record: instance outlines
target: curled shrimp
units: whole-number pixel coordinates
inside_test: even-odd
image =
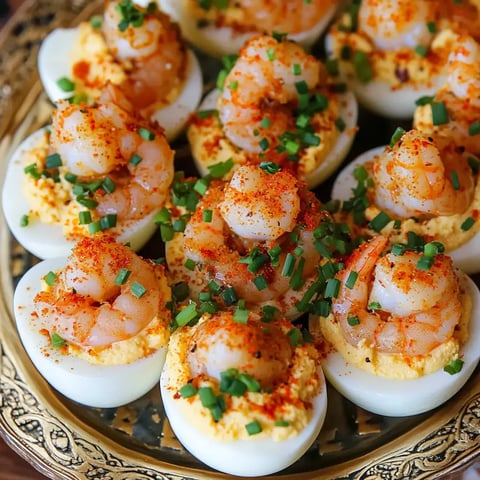
[[[272,388],[288,378],[290,365],[292,361],[293,351],[289,338],[279,326],[270,322],[267,329],[261,321],[250,319],[245,323],[235,321],[231,312],[224,311],[216,314],[204,321],[196,328],[189,341],[187,360],[189,364],[192,377],[200,375],[206,375],[220,380],[221,372],[231,368],[250,375],[259,382],[262,388]]]
[[[465,155],[458,152],[454,145],[449,144],[444,146],[440,140],[436,141],[420,131],[413,129],[402,135],[401,139],[391,148],[387,148],[383,153],[375,158],[373,166],[376,204],[401,218],[422,217],[459,214],[464,212],[472,202],[475,182],[473,174]]]
[[[66,170],[79,177],[79,182],[89,182],[108,177],[113,181],[114,189],[109,193],[100,189],[94,192],[93,196],[98,205],[95,210],[101,215],[116,214],[119,221],[141,218],[147,214],[162,207],[168,195],[170,184],[173,178],[173,153],[162,131],[136,119],[130,111],[125,110],[129,104],[111,84],[96,105],[92,106],[71,104],[62,100],[53,114],[52,131],[50,137],[50,150],[59,154]]]
[[[282,274],[282,269],[286,256],[297,246],[301,247],[304,280],[310,276],[321,258],[314,246],[313,231],[325,215],[322,211],[318,200],[300,184],[293,174],[284,169],[270,175],[256,165],[244,165],[235,171],[229,185],[211,185],[185,228],[183,247],[186,256],[201,266],[201,271],[206,283],[213,278],[228,286],[232,286],[239,297],[253,303],[259,303],[278,298],[290,291],[290,277]],[[269,259],[258,270],[251,272],[244,260],[254,253],[264,256],[266,261],[269,257],[267,251],[275,246],[280,249],[277,259],[278,266],[274,267]],[[267,282],[266,288],[258,288],[253,281],[261,273]],[[206,222],[204,218],[204,211],[211,211],[211,220]],[[298,232],[298,239],[292,241],[289,236],[293,232]]]
[[[260,152],[265,149],[261,142],[267,142],[270,149],[278,145],[280,136],[295,129],[295,119],[291,111],[298,103],[299,94],[296,86],[303,81],[311,92],[318,84],[320,79],[321,67],[319,60],[305,52],[303,48],[293,42],[263,35],[254,37],[247,42],[240,52],[239,58],[225,79],[225,87],[218,101],[218,110],[225,134],[232,143],[245,150],[253,152]],[[296,65],[298,75],[294,73],[294,65]]]
[[[113,343],[131,338],[146,327],[164,308],[167,299],[159,277],[163,269],[138,256],[128,247],[118,243],[110,236],[84,237],[72,250],[65,268],[60,272],[52,289],[40,292],[35,298],[35,308],[47,331],[56,333],[65,340],[79,346],[105,347]],[[127,275],[124,281],[118,281],[118,275],[123,273]]]
[[[358,29],[368,35],[378,50],[395,50],[405,47],[415,48],[419,45],[428,46],[433,36],[429,31],[427,25],[429,20],[434,20],[434,11],[432,2],[425,0],[362,0],[358,15]]]
[[[143,112],[146,108],[150,114],[159,103],[170,103],[169,95],[182,84],[186,66],[186,51],[178,27],[171,22],[169,17],[155,8],[142,8],[130,0],[105,0],[104,21],[102,27],[102,31],[109,50],[123,67],[127,74],[127,78],[122,86],[134,105]]]
[[[400,256],[391,253],[381,256],[382,252],[387,244],[387,239],[382,236],[376,236],[368,242],[363,243],[350,257],[345,267],[338,276],[342,283],[338,297],[333,302],[332,309],[336,319],[340,324],[344,337],[350,344],[357,346],[361,341],[365,341],[379,352],[411,356],[428,354],[431,350],[449,339],[452,335],[462,315],[459,281],[450,258],[444,255],[436,255],[433,264],[429,270],[423,270],[416,267],[421,254],[409,250]],[[349,286],[345,283],[351,272],[355,272],[358,276],[353,286]],[[373,303],[377,304],[375,310],[369,308]]]

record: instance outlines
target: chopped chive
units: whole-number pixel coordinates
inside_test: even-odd
[[[367,307],[367,309],[372,311],[381,309],[382,308],[380,303],[378,302],[370,302]]]
[[[405,131],[406,130],[401,127],[397,127],[392,136],[389,143],[390,147],[392,147],[398,142],[405,132]]]
[[[425,244],[423,248],[423,253],[427,256],[434,256],[438,254],[439,253],[443,253],[445,249],[443,244],[439,242],[435,241],[433,241]]]
[[[262,428],[259,422],[257,421],[253,421],[245,425],[245,427],[249,435],[253,435],[258,434],[262,432]]]
[[[401,256],[406,252],[407,248],[405,245],[398,243],[396,244],[394,244],[391,249],[391,253],[397,256]]]
[[[212,280],[208,283],[207,288],[214,294],[219,294],[221,291],[221,286],[214,280]]]
[[[78,195],[76,198],[77,202],[81,205],[86,207],[92,209],[98,206],[98,202],[96,200],[89,198],[84,195]]]
[[[452,375],[459,373],[462,369],[464,364],[463,360],[457,358],[453,360],[448,364],[444,367],[444,371]]]
[[[432,119],[433,125],[437,125],[436,126],[448,123],[449,121],[448,113],[445,102],[431,102]]]
[[[189,398],[195,396],[197,393],[197,389],[192,383],[188,383],[184,385],[178,390],[183,399],[184,398]]]
[[[185,307],[178,313],[176,314],[175,319],[176,324],[180,327],[187,325],[187,324],[198,316],[195,303],[190,303]]]
[[[65,173],[64,178],[68,183],[74,184],[77,182],[78,178],[78,176],[70,172],[66,172],[68,173]]]
[[[172,295],[174,296],[176,300],[180,302],[187,299],[189,295],[190,291],[189,285],[185,282],[182,281],[172,286]]]
[[[244,395],[247,390],[247,385],[243,382],[236,378],[232,378],[228,384],[228,387],[221,389],[221,390],[230,395],[239,397]]]
[[[296,328],[291,328],[287,333],[287,335],[290,341],[291,346],[295,347],[302,344],[303,342],[303,337],[301,332],[300,329]]]
[[[57,86],[64,92],[70,92],[74,91],[75,87],[75,85],[73,81],[66,77],[60,77],[56,82]]]
[[[428,48],[425,46],[421,45],[417,45],[414,50],[415,50],[416,53],[421,56],[424,57],[426,56],[428,52]]]
[[[268,117],[264,117],[261,121],[260,123],[260,127],[264,129],[269,127],[271,125],[272,121]]]
[[[233,287],[229,287],[224,290],[223,291],[221,295],[225,303],[229,306],[233,304],[238,301],[238,298],[236,293]]]
[[[279,172],[281,169],[280,165],[276,164],[278,163],[263,161],[265,162],[260,162],[259,167],[260,168],[266,172],[272,174]]]
[[[480,121],[478,120],[476,121],[475,121],[469,125],[469,129],[468,131],[470,136],[472,136],[480,134]]]
[[[50,271],[45,275],[44,279],[45,283],[49,286],[53,286],[55,283],[57,279],[57,275],[52,271]]]
[[[303,94],[308,94],[309,92],[308,83],[307,85],[306,81],[302,80],[303,81],[296,82],[295,85],[296,90],[298,94],[302,95]]]
[[[155,138],[155,133],[148,129],[143,127],[141,127],[138,129],[138,133],[141,138],[148,141],[153,141]]]
[[[222,162],[220,162],[215,164],[208,167],[209,173],[212,178],[221,178],[227,174],[232,168],[234,166],[234,162],[232,158],[230,158]]]
[[[115,284],[118,286],[125,284],[131,273],[131,271],[125,268],[122,268],[117,274],[115,278]]]
[[[380,232],[391,220],[387,213],[383,211],[382,211],[376,215],[369,223],[369,227],[378,232]]]
[[[240,373],[238,376],[238,380],[239,380],[246,385],[248,391],[251,392],[258,392],[261,390],[260,385],[258,381],[248,374],[244,373]]]
[[[450,176],[453,187],[455,190],[459,190],[460,189],[460,185],[458,175],[456,171],[451,171]]]
[[[216,396],[211,387],[202,387],[198,389],[198,394],[202,404],[204,407],[209,408],[215,406],[217,402],[217,400]]]
[[[198,193],[203,196],[204,196],[207,191],[209,183],[209,180],[205,178],[199,178],[195,183],[193,189]]]
[[[205,119],[215,115],[218,115],[218,111],[215,109],[204,109],[206,110],[201,110],[196,112],[197,117],[201,119]]]
[[[40,178],[41,174],[38,172],[36,162],[25,167],[24,168],[24,173],[27,174],[31,175],[32,177],[36,179]]]
[[[423,270],[425,271],[430,270],[435,260],[435,258],[431,256],[421,256],[417,262],[416,267],[419,270]]]
[[[135,166],[138,166],[141,161],[142,161],[142,157],[138,154],[137,153],[133,154],[129,161],[129,163]]]
[[[20,227],[27,227],[29,224],[29,218],[28,214],[25,214],[21,216],[20,221]]]
[[[360,320],[358,316],[349,316],[347,319],[347,323],[351,326],[356,326],[360,324]]]
[[[471,168],[473,173],[478,173],[480,169],[480,160],[472,156],[469,156],[467,160]]]
[[[59,348],[63,347],[67,343],[65,339],[64,339],[59,335],[55,332],[52,332],[50,338],[51,344],[53,348]]]
[[[340,281],[336,278],[330,278],[327,282],[324,293],[324,297],[327,298],[336,298],[338,295],[340,288]]]
[[[427,28],[429,32],[433,34],[437,32],[437,28],[436,23],[432,21],[428,21],[427,24]]]
[[[475,219],[471,217],[468,217],[461,225],[461,229],[464,231],[468,231],[475,223]]]
[[[304,285],[303,272],[305,263],[305,259],[306,258],[302,257],[299,260],[298,265],[291,277],[290,281],[289,282],[290,287],[294,290],[298,290]]]
[[[275,422],[275,426],[280,427],[288,427],[290,425],[288,421],[282,420],[276,420]]]
[[[117,214],[108,214],[100,218],[100,224],[101,230],[105,230],[116,227],[117,221]]]
[[[100,221],[96,221],[88,224],[88,229],[90,234],[93,234],[98,232],[102,230],[101,229]]]
[[[116,188],[116,184],[114,182],[110,177],[107,177],[103,180],[101,188],[107,193],[112,193],[114,192]]]
[[[238,86],[238,81],[235,80],[235,81],[230,82],[230,83],[228,87],[231,90],[236,90]]]
[[[267,323],[271,321],[275,316],[278,310],[275,306],[269,305],[264,305],[262,308],[262,312],[263,314],[261,319],[262,321]]]
[[[174,230],[172,225],[168,223],[161,223],[159,227],[160,233],[161,238],[163,242],[167,242],[171,241],[174,237]]]
[[[267,56],[268,60],[273,61],[275,60],[275,50],[274,48],[271,48],[267,49]]]
[[[259,291],[263,290],[268,287],[268,283],[264,276],[261,274],[260,274],[252,280],[254,284]]]
[[[371,66],[369,60],[367,53],[363,51],[356,51],[353,57],[353,62],[357,77],[362,83],[368,83],[373,77],[373,71]]]
[[[433,103],[435,98],[434,96],[426,95],[419,98],[415,101],[415,105],[418,106],[422,106],[426,105],[431,104]]]
[[[302,71],[301,65],[299,64],[293,64],[292,67],[292,73],[297,76],[300,75],[301,75]]]
[[[130,289],[132,293],[136,298],[140,298],[147,293],[147,289],[140,283],[136,281],[134,281],[131,286]]]
[[[238,323],[245,324],[247,323],[249,316],[250,311],[238,307],[234,312],[233,316],[233,320]]]
[[[335,121],[335,125],[336,127],[339,132],[343,132],[344,131],[346,127],[346,123],[345,122],[341,117],[337,117]]]
[[[87,210],[88,211],[83,211],[79,212],[78,216],[79,218],[79,224],[82,225],[87,225],[91,223],[92,221],[91,212]]]
[[[213,215],[213,211],[209,209],[205,209],[203,210],[202,219],[203,221],[209,223],[212,221]]]
[[[184,232],[184,231],[186,227],[186,220],[182,218],[178,218],[180,219],[175,219],[172,225],[172,228],[174,232]]]
[[[189,258],[187,258],[184,263],[184,265],[188,270],[193,271],[195,268],[196,264],[194,260]]]
[[[259,142],[259,147],[262,149],[260,150],[266,151],[269,147],[269,143],[268,139],[264,137]]]
[[[61,157],[57,152],[46,157],[45,162],[46,168],[49,169],[53,169],[62,166],[62,161]]]
[[[333,76],[337,76],[339,74],[339,70],[338,59],[334,58],[330,58],[332,59],[327,59],[325,62],[325,66],[328,73]]]
[[[288,253],[285,259],[281,274],[283,276],[291,276],[292,273],[295,265],[296,260],[294,256],[290,253]]]
[[[93,15],[90,20],[90,24],[93,29],[97,30],[101,28],[103,23],[103,19],[102,15]]]
[[[354,271],[351,271],[346,281],[345,282],[345,286],[350,289],[353,288],[357,280],[358,276],[358,272]]]

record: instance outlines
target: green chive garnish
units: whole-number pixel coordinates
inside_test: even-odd
[[[132,293],[136,298],[140,298],[147,293],[147,289],[140,283],[136,281],[134,282],[133,282],[130,288],[130,289]]]
[[[387,213],[383,211],[382,211],[376,215],[369,223],[369,227],[378,232],[380,232],[391,220]]]
[[[345,282],[345,286],[350,289],[353,288],[356,282],[358,277],[358,273],[355,271],[351,271],[346,281]]]
[[[437,125],[436,126],[448,123],[449,121],[448,113],[445,102],[432,102],[431,105],[432,117],[433,125]]]
[[[191,321],[197,318],[198,314],[195,303],[190,303],[184,308],[176,315],[175,320],[176,324],[180,327],[187,325]]]
[[[62,347],[67,343],[65,339],[64,339],[55,332],[52,332],[51,335],[50,339],[52,347],[55,348],[60,348]]]
[[[21,216],[20,221],[20,226],[23,227],[27,227],[29,224],[29,216],[26,214],[25,214]]]
[[[210,223],[212,220],[213,215],[213,211],[209,209],[204,209],[203,211],[202,218],[204,222]]]
[[[131,273],[131,271],[125,268],[122,268],[117,274],[115,280],[115,284],[118,286],[125,284]]]
[[[472,136],[480,134],[480,121],[476,120],[478,121],[475,121],[469,125],[469,135]]]
[[[142,157],[138,154],[133,154],[129,161],[129,163],[135,166],[139,166],[137,165],[142,161]]]
[[[245,427],[249,435],[253,435],[261,433],[262,429],[262,428],[259,422],[257,421],[253,421],[245,425]]]
[[[363,83],[368,83],[373,77],[373,71],[371,66],[369,60],[367,53],[363,51],[356,51],[353,57],[353,61],[356,74],[358,79]]]
[[[397,127],[392,136],[389,143],[390,147],[393,147],[400,139],[405,132],[405,131],[406,130],[401,127]]]
[[[64,92],[70,92],[74,91],[75,87],[75,84],[71,80],[66,77],[62,77],[57,80],[57,86]]]
[[[47,169],[51,169],[56,168],[62,166],[62,161],[60,156],[57,152],[46,157],[45,164]]]
[[[360,320],[358,316],[349,316],[347,319],[348,324],[351,326],[356,326],[360,324]]]
[[[155,139],[155,133],[148,129],[143,127],[142,127],[138,129],[138,133],[141,138],[148,141],[151,141]]]
[[[55,283],[57,279],[57,275],[52,271],[50,271],[45,275],[44,279],[45,283],[49,286],[53,286]]]
[[[461,225],[461,229],[464,231],[468,231],[475,223],[475,219],[471,217],[468,217]]]
[[[449,364],[444,367],[444,371],[452,375],[459,373],[462,369],[464,364],[464,361],[460,359],[454,359],[456,360],[452,360]]]
[[[178,390],[183,399],[184,398],[189,398],[195,396],[197,392],[197,388],[193,385],[190,383],[188,383],[184,385]]]

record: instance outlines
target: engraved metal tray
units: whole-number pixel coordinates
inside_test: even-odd
[[[48,477],[63,479],[135,479],[175,480],[227,478],[222,474],[210,470],[186,452],[175,438],[165,417],[158,387],[134,403],[115,409],[88,408],[70,401],[53,390],[40,376],[24,351],[16,330],[12,312],[13,291],[20,276],[37,260],[15,242],[2,216],[0,220],[0,264],[1,280],[0,325],[0,433],[11,447]],[[330,388],[327,418],[321,433],[314,445],[297,463],[270,478],[299,479],[434,479],[465,468],[480,457],[480,367],[467,384],[450,402],[428,413],[407,418],[392,418],[373,415],[358,408]],[[37,48],[47,33],[54,28],[71,26],[101,10],[101,2],[84,0],[65,1],[27,0],[0,32],[0,179],[2,183],[9,156],[22,139],[48,122],[53,107],[43,92],[36,69]],[[347,161],[369,148],[386,143],[397,123],[374,117],[361,110],[359,120],[360,130]],[[195,173],[184,138],[175,143],[177,167]],[[202,56],[201,60],[208,89],[218,70],[219,62]],[[155,237],[142,253],[156,257],[162,247],[159,238]],[[321,199],[327,199],[332,185],[330,180],[316,191]]]

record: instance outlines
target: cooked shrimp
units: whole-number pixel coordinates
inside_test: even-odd
[[[104,20],[102,30],[108,47],[116,59],[124,68],[127,74],[125,89],[134,105],[141,110],[146,108],[153,109],[155,104],[162,103],[168,103],[168,97],[174,89],[182,84],[185,72],[186,62],[186,51],[180,35],[179,29],[171,22],[168,16],[156,9],[149,8],[145,9],[137,5],[132,0],[105,0]]]
[[[262,388],[272,388],[288,378],[289,367],[292,361],[293,351],[289,338],[278,325],[271,323],[267,326],[259,321],[250,319],[245,323],[240,323],[234,320],[232,313],[226,311],[215,314],[201,323],[196,329],[189,341],[187,359],[193,377],[203,374],[220,380],[222,371],[232,368],[236,369],[241,373],[247,373],[260,383]]]
[[[379,50],[395,50],[405,47],[414,48],[419,45],[426,46],[430,44],[433,35],[429,32],[427,23],[434,20],[435,13],[432,2],[427,0],[362,0],[358,15],[358,30],[365,33]]]
[[[443,146],[439,138],[437,142],[425,134],[417,130],[412,129],[404,134],[401,138],[392,148],[388,148],[379,156],[375,158],[374,168],[375,197],[377,205],[402,218],[428,216],[450,215],[463,213],[472,201],[474,188],[474,177],[465,155],[460,154],[454,146],[450,144]]]
[[[278,145],[280,136],[295,129],[295,119],[291,110],[298,104],[299,95],[296,85],[304,81],[310,91],[317,86],[320,80],[321,64],[316,58],[306,53],[302,47],[290,41],[284,40],[278,41],[270,36],[256,36],[247,42],[241,50],[240,55],[225,81],[225,86],[218,102],[218,110],[225,134],[232,143],[247,151],[260,152],[265,149],[261,142],[267,142],[270,149]],[[298,75],[294,73],[293,65],[297,65]]]
[[[459,297],[459,281],[450,258],[444,255],[436,255],[433,264],[429,270],[417,269],[417,263],[421,255],[410,250],[401,256],[388,253],[382,257],[381,254],[387,243],[387,238],[378,235],[368,242],[363,243],[350,257],[345,268],[337,277],[343,282],[338,296],[333,302],[332,309],[336,320],[340,323],[345,339],[356,347],[361,341],[365,341],[379,352],[411,356],[428,354],[431,350],[449,339],[452,335],[462,315],[462,306]],[[352,288],[344,283],[352,271],[359,274]],[[369,305],[374,302],[379,305],[379,309],[369,310]]]
[[[244,18],[246,22],[244,26],[271,33],[275,31],[280,32],[285,32],[291,34],[307,31],[315,27],[330,11],[337,3],[333,0],[314,0],[306,2],[305,0],[290,0],[279,2],[273,2],[270,0],[239,0],[235,5],[242,10]]]
[[[169,186],[173,178],[173,153],[162,131],[140,122],[129,112],[112,102],[99,103],[95,106],[77,105],[59,101],[59,108],[54,111],[50,145],[51,150],[59,154],[66,169],[86,181],[109,177],[115,182],[115,190],[110,193],[95,191],[94,198],[98,201],[97,212],[101,215],[116,213],[119,220],[139,218],[163,206],[169,192]],[[143,132],[150,134],[151,139],[145,139]],[[131,161],[133,157],[138,161]]]
[[[290,290],[290,277],[281,274],[286,255],[298,245],[303,249],[301,254],[305,262],[303,273],[304,278],[310,276],[321,258],[314,247],[313,231],[324,216],[319,202],[306,188],[301,186],[294,175],[285,170],[272,174],[267,173],[255,165],[245,165],[236,170],[229,185],[211,185],[185,228],[184,237],[184,248],[187,257],[203,265],[202,270],[206,277],[210,276],[228,285],[233,286],[238,295],[252,302],[261,302],[276,298]],[[282,246],[278,259],[279,267],[273,268],[269,260],[257,273],[249,272],[247,264],[239,262],[253,251],[266,255],[268,250],[276,245]],[[258,289],[252,281],[262,272],[269,285],[263,289]],[[288,235],[298,227],[298,242],[291,243]],[[211,221],[206,222],[203,215],[206,210],[211,210]]]
[[[84,237],[72,250],[65,268],[58,276],[54,287],[50,290],[40,292],[35,298],[35,308],[45,327],[50,332],[54,332],[67,341],[80,346],[105,347],[114,342],[125,340],[137,334],[151,322],[168,299],[164,298],[157,276],[160,272],[156,265],[138,256],[128,247],[118,243],[108,236]],[[123,272],[128,272],[128,276],[123,283],[117,281],[117,276]]]

